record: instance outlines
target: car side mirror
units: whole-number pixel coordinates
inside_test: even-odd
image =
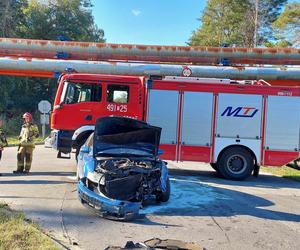
[[[163,153],[164,155],[164,150],[160,149],[158,151],[158,156],[162,155]]]
[[[90,151],[90,147],[89,147],[85,145],[81,147],[80,152],[83,153],[89,153]]]

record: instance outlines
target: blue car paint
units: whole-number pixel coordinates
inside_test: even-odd
[[[139,214],[139,210],[141,206],[141,202],[131,202],[113,199],[108,198],[104,196],[101,196],[93,192],[86,187],[80,179],[77,185],[78,194],[81,202],[86,204],[96,209],[99,214],[105,217],[112,217],[116,219],[131,219],[138,214]]]
[[[141,202],[133,202],[121,200],[113,199],[103,196],[101,196],[90,190],[84,185],[82,180],[85,178],[82,178],[77,185],[78,194],[80,199],[83,204],[95,209],[101,216],[116,219],[125,220],[129,220],[139,215],[139,210],[141,207]],[[89,172],[93,173],[95,170],[95,160],[92,154],[88,154],[84,156],[84,177],[87,177]],[[168,170],[164,163],[161,168],[160,187],[163,192],[165,192],[167,188]]]
[[[96,161],[95,157],[93,153],[93,147],[89,147],[88,146],[89,150],[87,150],[87,146],[83,145],[78,156],[80,161],[83,161],[83,178],[80,179],[77,185],[78,195],[81,202],[89,207],[94,209],[98,213],[102,216],[118,220],[129,220],[136,217],[139,213],[139,209],[141,208],[141,202],[133,202],[122,200],[112,199],[105,196],[100,195],[88,189],[83,181],[88,177],[88,173],[94,173],[96,166]],[[167,188],[168,174],[168,170],[165,164],[162,164],[161,167],[160,188],[162,192],[166,192]],[[164,151],[159,150],[157,155],[161,155]]]
[[[96,209],[99,214],[104,217],[108,217],[116,219],[127,220],[134,218],[135,216],[139,214],[139,210],[141,206],[141,202],[132,202],[120,200],[113,199],[103,196],[101,196],[90,190],[85,186],[83,182],[83,177],[77,184],[78,195],[80,199],[83,204]],[[91,153],[84,156],[84,176],[87,177],[89,172],[93,173],[95,170],[95,160]]]
[[[84,176],[87,177],[89,171],[90,172],[94,172],[95,168],[95,160],[92,156],[88,155],[89,156],[86,156],[84,160],[85,160],[84,166],[83,170],[84,168]]]

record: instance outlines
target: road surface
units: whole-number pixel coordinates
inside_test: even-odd
[[[171,178],[171,199],[167,204],[153,204],[141,210],[142,218],[136,221],[128,222],[118,222],[97,217],[94,213],[81,205],[77,198],[75,177],[75,160],[56,159],[56,152],[51,149],[37,146],[34,155],[32,171],[30,175],[13,175],[12,170],[16,169],[16,147],[5,148],[0,166],[0,172],[4,174],[0,179],[0,200],[6,202],[14,209],[24,211],[28,217],[40,224],[46,233],[69,249],[103,249],[109,245],[124,246],[127,241],[141,242],[154,237],[176,239],[192,242],[196,242],[208,249],[300,249],[300,183],[267,174],[261,174],[259,178],[252,177],[242,182],[229,181],[218,178],[214,171],[207,164],[193,163],[178,163],[169,162]]]

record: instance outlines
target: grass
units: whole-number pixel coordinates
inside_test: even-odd
[[[18,136],[8,136],[7,139],[9,145],[18,145],[19,143],[19,141]],[[40,137],[36,139],[35,138],[35,143],[42,143],[44,142],[44,138]]]
[[[285,166],[281,167],[261,167],[261,170],[265,172],[266,172],[279,176],[286,178],[292,179],[300,182],[300,170],[295,169],[291,167]]]
[[[26,219],[23,213],[17,212],[10,209],[7,204],[0,202],[0,250],[33,250],[38,249],[53,250],[59,250],[58,246],[43,233],[40,229],[38,225]]]

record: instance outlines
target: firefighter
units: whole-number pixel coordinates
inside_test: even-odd
[[[8,145],[6,137],[4,132],[2,128],[2,120],[0,120],[0,161],[2,157],[2,152],[4,148],[4,147]],[[0,176],[2,175],[0,172]]]
[[[32,120],[32,116],[30,113],[26,112],[23,116],[24,122],[22,126],[19,138],[20,142],[17,155],[17,170],[12,172],[17,173],[29,173],[31,166],[33,153],[34,147],[35,149],[34,139],[39,137],[39,133],[37,125],[33,124]],[[24,164],[24,159],[25,161],[25,167]]]

